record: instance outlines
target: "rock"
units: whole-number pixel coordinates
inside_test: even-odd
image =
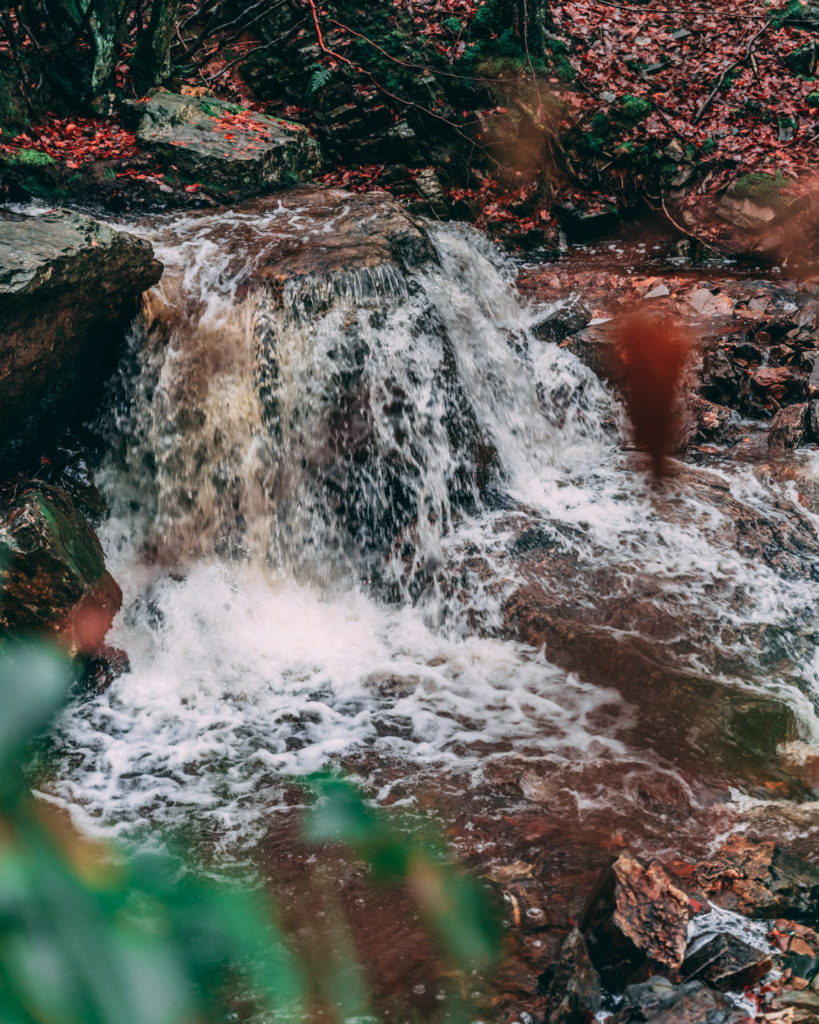
[[[696,888],[718,905],[751,916],[768,917],[783,916],[812,926],[819,922],[819,869],[782,851],[771,841],[759,842],[739,835],[729,838],[710,860],[698,865],[693,881]]]
[[[546,998],[545,1024],[587,1024],[600,1009],[602,1000],[600,977],[591,962],[586,942],[581,932],[575,928],[568,935],[561,950]]]
[[[583,913],[580,928],[587,940],[590,956],[607,987],[615,989],[629,979],[646,961],[676,971],[682,965],[686,946],[689,915],[689,903],[687,895],[670,877],[661,864],[655,860],[646,865],[626,852],[603,871]]]
[[[718,934],[687,954],[682,967],[682,975],[687,979],[698,979],[721,991],[739,990],[753,984],[770,971],[773,965],[771,956],[758,950],[731,934]]]
[[[811,399],[819,398],[819,354],[814,359],[808,382],[808,392]]]
[[[695,311],[705,316],[716,316],[730,314],[733,308],[733,303],[730,297],[724,294],[715,294],[706,287],[696,289],[688,295],[688,302]]]
[[[670,295],[670,290],[665,284],[659,284],[646,293],[643,297],[644,300],[650,300],[667,297]]]
[[[779,386],[788,384],[793,378],[793,371],[785,367],[769,366],[764,366],[756,370],[751,374],[751,378],[755,386],[762,390],[769,391]]]
[[[130,671],[130,659],[125,651],[108,645],[103,645],[99,651],[85,658],[82,667],[80,683],[83,689],[98,694],[103,692],[120,676]]]
[[[73,649],[96,655],[122,600],[121,589],[106,570],[102,549],[94,532],[82,518],[66,490],[37,483],[23,486],[7,485],[0,496],[0,563],[3,567],[0,634],[14,632],[54,632],[64,635]]]
[[[0,464],[16,464],[54,445],[68,422],[89,415],[105,375],[114,367],[125,328],[136,312],[140,294],[159,279],[162,269],[149,244],[76,213],[56,211],[35,217],[0,216]]]
[[[771,448],[789,449],[799,447],[806,442],[808,434],[808,403],[799,403],[782,408],[775,414],[768,432],[768,443]]]
[[[622,1006],[611,1019],[611,1024],[644,1024],[648,1022],[660,1024],[726,1024],[730,1021],[740,1022],[744,1016],[743,1012],[733,1006],[726,996],[710,990],[698,980],[675,986],[663,976],[655,976],[645,983],[634,985],[626,989]]]
[[[780,1002],[786,1006],[807,1009],[819,1014],[819,994],[810,990],[805,990],[801,991],[793,991],[782,993],[777,997]]]
[[[141,106],[142,118],[136,134],[138,144],[175,167],[182,178],[214,194],[251,195],[302,180],[318,167],[318,147],[303,125],[257,114],[237,105],[214,99],[158,92]]]
[[[777,211],[770,207],[759,205],[746,197],[742,198],[726,193],[721,199],[716,208],[717,215],[734,226],[743,230],[755,231],[766,227],[777,218]]]
[[[557,308],[544,317],[538,320],[531,328],[532,334],[540,340],[548,342],[560,342],[570,335],[582,330],[592,318],[591,312],[578,296],[573,296],[560,303]]]
[[[819,442],[819,400],[814,400],[809,403],[808,410],[808,427],[807,440],[814,442]]]

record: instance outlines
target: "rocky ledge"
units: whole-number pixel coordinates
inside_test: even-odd
[[[232,198],[256,194],[277,186],[292,185],[310,175],[318,167],[319,157],[317,145],[302,125],[252,112],[246,108],[216,99],[158,91],[145,102],[132,103],[132,111],[138,110],[141,114],[136,136],[139,147],[152,153],[191,187],[200,188],[215,196]]]
[[[163,269],[147,243],[74,212],[54,211],[33,217],[3,212],[0,245],[0,464],[9,467],[46,451],[71,421],[89,414],[103,378],[113,369],[125,330],[135,313],[141,293],[157,281]]]

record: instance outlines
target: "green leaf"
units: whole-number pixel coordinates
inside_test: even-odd
[[[4,768],[17,757],[26,743],[44,727],[65,698],[71,678],[69,659],[57,647],[43,642],[17,641],[0,648],[0,709],[0,769]]]

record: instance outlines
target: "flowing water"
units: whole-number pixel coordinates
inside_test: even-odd
[[[296,254],[324,251],[351,217],[365,224],[376,215],[333,193],[322,208],[304,192],[244,210],[152,218],[127,227],[150,239],[167,270],[136,321],[101,430],[109,453],[98,475],[112,510],[101,532],[111,570],[125,594],[110,641],[128,651],[132,668],[105,693],[74,703],[58,723],[63,765],[47,792],[90,829],[148,838],[158,829],[199,832],[226,861],[269,846],[293,802],[291,779],[330,765],[352,772],[380,799],[442,814],[467,857],[481,863],[520,857],[521,837],[552,836],[555,849],[591,844],[704,851],[728,830],[756,827],[815,829],[812,793],[792,764],[810,762],[819,739],[816,610],[819,597],[815,516],[798,500],[797,486],[747,464],[680,469],[658,489],[624,448],[624,419],[615,398],[571,354],[530,334],[534,313],[514,291],[514,269],[478,232],[461,225],[428,226],[434,252],[380,260],[356,259],[291,275],[269,272]],[[551,617],[570,614],[572,654],[525,628],[527,595]],[[816,480],[819,462],[809,453],[798,461],[803,480]]]

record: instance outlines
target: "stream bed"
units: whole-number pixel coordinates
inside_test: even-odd
[[[819,456],[809,448],[754,463],[715,451],[673,463],[668,479],[655,486],[629,446],[627,421],[617,396],[565,347],[537,339],[531,326],[551,308],[548,288],[516,290],[518,267],[463,224],[421,225],[366,198],[301,190],[233,211],[161,216],[122,226],[150,240],[166,269],[135,325],[97,430],[106,452],[96,476],[111,511],[99,534],[125,601],[109,640],[127,652],[132,667],[103,693],[72,704],[55,727],[61,768],[42,791],[91,832],[151,843],[160,835],[196,839],[210,865],[253,866],[276,891],[294,922],[314,917],[329,878],[336,879],[374,989],[384,1006],[399,993],[415,1013],[432,1014],[439,984],[417,925],[384,894],[370,892],[354,866],[318,859],[298,842],[299,778],[329,766],[353,776],[377,802],[436,821],[466,865],[504,888],[510,910],[507,954],[496,980],[475,982],[496,1020],[538,1010],[539,981],[607,858],[622,851],[681,860],[705,858],[730,836],[771,837],[809,855],[819,822],[814,786],[819,781],[818,508],[803,496],[819,492]],[[552,273],[529,262],[519,272],[529,280]],[[570,257],[597,272],[597,254]]]

